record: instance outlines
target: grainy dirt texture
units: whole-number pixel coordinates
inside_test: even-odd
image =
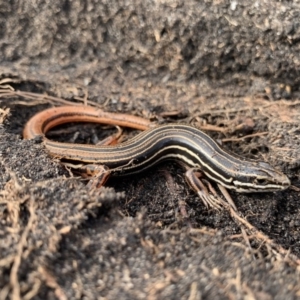
[[[0,277],[0,299],[258,299],[300,299],[300,172],[300,75],[300,5],[295,1],[247,1],[227,1],[159,0],[17,1],[0,2]],[[108,111],[128,113],[152,119],[156,123],[177,122],[189,123],[202,129],[221,143],[225,149],[246,158],[265,160],[285,172],[292,181],[292,187],[283,192],[260,194],[241,194],[229,192],[238,210],[228,207],[220,210],[207,209],[186,183],[183,170],[175,163],[165,162],[140,175],[121,178],[111,178],[101,190],[94,192],[88,189],[85,180],[73,174],[56,159],[49,156],[40,140],[26,141],[22,139],[22,129],[29,118],[44,108],[61,104],[58,99],[74,102],[91,101]],[[102,136],[101,126],[77,125],[63,126],[50,137],[55,140],[91,143]]]

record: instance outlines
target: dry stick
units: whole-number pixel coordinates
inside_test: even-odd
[[[42,277],[48,287],[53,289],[54,291],[55,296],[60,300],[67,300],[67,296],[65,294],[64,290],[60,287],[55,278],[55,277],[50,274],[47,270],[47,269],[41,266],[40,266],[38,270]]]
[[[257,133],[251,134],[243,136],[244,137],[236,138],[226,138],[222,139],[222,142],[227,142],[232,141],[236,142],[237,141],[241,141],[245,139],[254,137],[259,136],[261,136],[269,134],[269,132],[259,132]]]
[[[23,250],[26,244],[26,240],[29,233],[32,227],[36,217],[35,212],[34,202],[33,198],[30,198],[29,205],[28,210],[29,208],[30,216],[27,225],[22,234],[19,242],[17,248],[17,253],[14,260],[11,270],[10,275],[10,285],[12,289],[12,294],[11,298],[15,300],[21,299],[20,294],[20,285],[18,279],[18,272],[21,262]]]
[[[240,223],[244,224],[247,228],[251,230],[255,230],[255,232],[259,234],[253,237],[258,239],[263,240],[263,243],[267,243],[277,249],[278,247],[280,253],[286,257],[288,257],[290,250],[287,251],[276,244],[268,237],[261,232],[257,230],[254,226],[249,223],[244,219],[237,215],[237,209],[231,197],[226,189],[222,186],[218,184],[218,186],[223,195],[229,204],[229,210],[232,216],[236,220]],[[242,234],[242,235],[246,242],[250,250],[252,249],[250,244],[249,237],[244,229],[245,228],[240,227]],[[300,260],[299,261],[296,257],[296,263],[299,264]],[[228,208],[228,205],[224,206]],[[243,220],[243,222],[240,221]]]
[[[211,110],[211,109],[200,112],[192,117],[191,120],[192,121],[198,117],[206,116],[207,115],[214,116],[224,114],[232,113],[236,113],[249,110],[249,107],[241,107],[237,108],[229,108],[231,109],[225,108],[227,109]],[[278,105],[278,102],[271,102],[264,100],[260,100],[261,106],[256,108],[256,107],[251,106],[252,109],[261,111],[263,109],[267,108],[271,106]],[[282,99],[279,103],[285,106],[296,106],[300,104],[300,101],[298,100],[292,102],[283,100]]]
[[[0,124],[4,124],[3,123],[7,117],[10,111],[10,110],[9,108],[3,109],[0,108]]]
[[[233,201],[233,200],[229,194],[226,188],[225,189],[222,185],[218,184],[217,184],[220,190],[227,201],[234,210],[237,211],[237,208],[234,202]]]
[[[199,129],[207,131],[211,131],[225,133],[228,129],[223,127],[215,126],[217,125],[205,124],[207,125],[203,125],[197,126]]]
[[[229,204],[231,209],[236,212],[237,212],[237,208],[232,198],[229,194],[226,188],[225,188],[219,184],[218,185],[218,186],[223,195]],[[252,252],[252,248],[247,233],[244,228],[240,226],[240,229],[242,233],[242,237],[243,237],[247,245],[251,252]]]
[[[243,225],[248,229],[253,232],[255,232],[255,236],[258,240],[262,241],[274,251],[275,249],[277,253],[278,253],[282,255],[284,260],[285,260],[289,257],[295,264],[300,265],[300,259],[295,256],[296,255],[290,254],[290,250],[285,250],[284,248],[277,244],[271,239],[266,235],[260,231],[254,226],[250,224],[247,220],[242,217],[238,215],[238,214],[234,204],[232,207],[231,202],[228,206],[225,201],[221,199],[224,203],[224,207],[226,207],[229,211],[234,220]],[[244,233],[241,227],[240,227],[242,231],[242,236],[245,238],[248,245],[250,247],[249,237],[245,235],[245,231]],[[222,193],[226,189],[224,188],[222,187],[218,185]],[[226,194],[228,195],[227,189],[225,193]],[[223,194],[226,199],[228,198]]]
[[[29,300],[31,299],[38,294],[39,290],[41,286],[41,280],[38,278],[35,279],[37,280],[33,283],[33,287],[23,296],[23,300]]]
[[[298,100],[292,101],[280,100],[279,104],[280,104],[290,107],[288,106],[300,105],[300,101]],[[278,105],[278,104],[277,100],[276,102],[272,102],[266,101],[269,102],[260,108],[264,108],[263,109],[270,107],[271,106]]]
[[[195,300],[203,298],[201,297],[201,293],[199,289],[196,281],[192,282],[190,289],[190,292],[188,300]]]
[[[0,98],[4,98],[16,96],[20,96],[28,99],[42,101],[39,103],[58,103],[68,105],[78,106],[83,105],[82,103],[78,103],[65,100],[61,98],[44,94],[27,92],[19,91],[4,90],[0,90]],[[96,107],[101,108],[100,104],[90,101],[87,100],[85,95],[84,99],[77,97],[75,98],[77,99],[85,103],[83,104],[85,105],[89,104],[88,105]],[[13,102],[16,103],[26,105],[32,105],[32,103],[23,102],[17,103],[19,102]]]
[[[7,77],[0,80],[0,87],[7,86],[9,86],[13,91],[13,88],[7,83],[19,83],[22,81],[19,79],[13,78]]]
[[[39,104],[50,103],[57,102],[62,104],[71,105],[75,105],[73,106],[79,105],[79,104],[58,98],[56,100],[52,99],[49,98],[52,96],[49,96],[42,94],[26,92],[18,91],[12,91],[4,92],[0,90],[0,98],[7,98],[15,96],[18,96],[30,99],[31,100],[36,100],[34,101],[29,102],[19,101],[14,101],[13,104],[19,104],[23,105],[32,106]]]
[[[199,117],[208,115],[213,116],[222,114],[227,113],[236,113],[244,111],[248,111],[249,109],[250,108],[244,107],[242,108],[225,109],[215,110],[207,110],[200,113],[191,118],[191,121],[196,118]]]

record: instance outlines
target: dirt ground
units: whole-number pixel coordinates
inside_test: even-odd
[[[251,1],[246,5],[241,1],[127,0],[45,1],[1,1],[0,6],[0,136],[0,299],[253,299],[300,299],[300,99],[300,5],[291,1]],[[29,118],[42,109],[61,104],[60,98],[72,102],[89,101],[108,111],[128,113],[152,119],[156,123],[179,122],[192,124],[203,130],[222,144],[224,148],[242,157],[268,161],[289,176],[293,185],[288,190],[274,193],[241,194],[229,191],[238,211],[228,206],[221,210],[207,209],[186,183],[183,170],[174,162],[165,162],[140,175],[121,178],[111,178],[103,189],[96,193],[87,188],[86,181],[70,172],[56,159],[49,156],[40,140],[22,140],[22,129]],[[80,133],[76,143],[87,143],[102,134],[101,126],[82,124],[62,127],[50,137],[55,140],[72,141],[76,131]],[[187,212],[185,218],[179,211],[183,206]]]

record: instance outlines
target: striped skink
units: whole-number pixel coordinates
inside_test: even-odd
[[[173,159],[178,160],[189,168],[186,173],[187,180],[198,194],[205,204],[213,207],[217,206],[217,200],[205,190],[201,189],[202,183],[199,177],[195,173],[200,171],[206,177],[227,188],[240,192],[267,192],[283,190],[291,186],[288,177],[265,162],[242,159],[226,152],[210,137],[198,129],[188,125],[172,124],[158,126],[145,119],[139,117],[123,114],[108,113],[92,107],[65,106],[45,110],[32,117],[26,125],[23,134],[25,139],[30,139],[43,135],[44,145],[50,154],[70,163],[82,163],[81,168],[91,175],[98,174],[100,185],[105,181],[108,175],[123,175],[141,172],[165,159]],[[144,131],[127,141],[113,146],[107,145],[102,146],[56,142],[46,138],[45,134],[52,128],[57,125],[71,122],[90,122],[123,126]]]

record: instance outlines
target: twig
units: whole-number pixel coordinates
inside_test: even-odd
[[[27,225],[22,234],[19,242],[17,248],[17,253],[14,259],[10,274],[10,285],[12,290],[11,299],[17,300],[21,299],[20,292],[20,285],[18,279],[18,272],[21,262],[22,258],[23,248],[26,246],[27,240],[28,235],[30,231],[31,230],[36,217],[35,212],[34,202],[33,198],[30,198],[28,208],[30,215]]]
[[[244,137],[236,138],[226,138],[222,139],[222,142],[227,142],[232,141],[236,142],[237,141],[241,141],[245,139],[254,137],[259,136],[261,136],[269,134],[269,132],[257,132],[259,133],[255,133],[243,136]]]
[[[32,103],[34,102],[29,102],[15,101],[12,103],[16,104],[29,105],[33,105],[45,103],[57,103],[67,105],[71,105],[76,106],[83,105],[82,103],[78,103],[65,100],[61,98],[44,94],[28,92],[20,91],[13,91],[9,89],[5,89],[1,90],[0,88],[0,98],[7,98],[15,96],[19,96],[25,98],[38,101],[39,102]],[[84,99],[76,98],[77,99],[84,103],[85,105],[88,104],[88,105],[101,108],[101,105],[92,101],[90,101],[86,100],[86,94]]]

